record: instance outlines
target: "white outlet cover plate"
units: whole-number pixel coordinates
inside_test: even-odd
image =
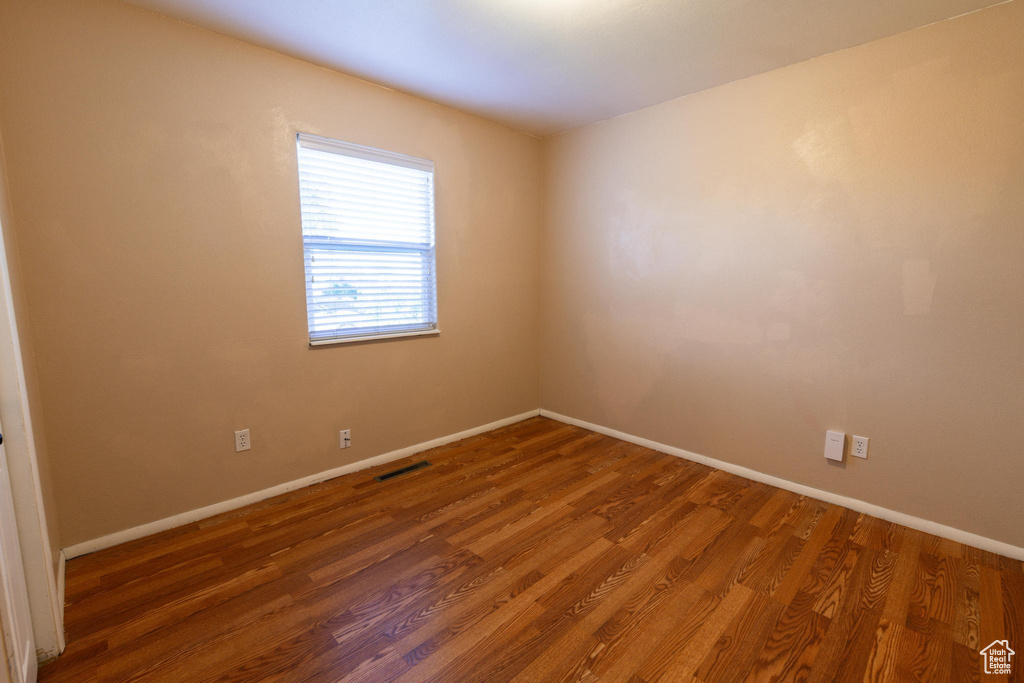
[[[855,435],[851,437],[852,440],[851,455],[855,457],[866,459],[867,457],[869,438]],[[864,445],[859,453],[858,451],[858,446],[861,441]]]
[[[826,432],[825,452],[824,454],[826,459],[837,461],[842,461],[844,448],[845,433],[830,430]]]

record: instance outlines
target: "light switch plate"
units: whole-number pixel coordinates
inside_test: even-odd
[[[843,461],[844,449],[845,433],[830,430],[826,432],[825,452],[824,454],[826,459],[837,461]]]

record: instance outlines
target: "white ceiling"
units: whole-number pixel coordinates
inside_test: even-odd
[[[996,0],[127,0],[133,4],[240,39],[495,120],[539,136],[550,135],[724,83],[996,4]]]

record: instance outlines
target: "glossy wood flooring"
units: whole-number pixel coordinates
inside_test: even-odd
[[[1024,656],[1024,570],[1021,563],[544,418],[535,418],[410,458],[285,495],[261,504],[72,561],[67,565],[67,651],[42,670],[42,680],[281,681],[572,680],[642,681],[799,680],[1001,680],[982,673],[978,649],[1003,637]],[[427,457],[434,466],[379,484],[372,476]]]

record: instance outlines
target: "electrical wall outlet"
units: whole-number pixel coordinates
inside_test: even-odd
[[[340,430],[340,448],[343,449],[351,447],[351,433],[350,429]]]
[[[845,433],[834,431],[827,431],[826,436],[825,449],[824,454],[826,459],[837,461],[843,461],[845,437]]]
[[[247,451],[251,449],[250,430],[248,429],[237,431],[234,432],[235,442],[235,452]]]
[[[868,445],[869,440],[868,438],[854,435],[852,438],[852,443],[851,454],[855,457],[867,459]]]

